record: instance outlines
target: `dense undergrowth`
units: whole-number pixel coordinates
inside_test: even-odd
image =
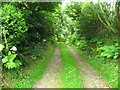
[[[20,67],[22,68],[10,70],[6,72],[2,75],[4,75],[4,84],[3,88],[32,88],[32,87],[35,83],[35,82],[41,78],[44,73],[45,69],[46,71],[47,66],[49,63],[53,54],[54,50],[56,46],[55,44],[51,44],[51,45],[49,44],[43,48],[42,49],[40,48],[44,46],[41,46],[39,43],[33,51],[28,51],[31,52],[32,52],[32,56],[29,56],[28,60],[29,58],[29,60],[26,66],[24,67]],[[42,56],[41,54],[42,52]]]
[[[61,88],[83,88],[83,84],[80,74],[80,72],[76,65],[77,65],[77,62],[76,61],[70,52],[67,48],[67,46],[62,42],[60,42],[60,55],[62,64],[61,79],[62,80],[61,83]]]

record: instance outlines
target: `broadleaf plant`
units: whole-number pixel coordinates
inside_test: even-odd
[[[19,67],[21,65],[23,64],[18,60],[16,60],[16,58],[17,54],[15,53],[11,53],[11,51],[9,51],[7,56],[5,56],[2,60],[2,62],[7,69],[11,69]]]

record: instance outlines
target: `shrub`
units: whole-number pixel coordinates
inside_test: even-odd
[[[4,58],[2,60],[3,65],[8,69],[11,69],[19,67],[19,66],[23,64],[18,60],[16,58],[17,54],[13,53],[10,52],[12,51],[9,51],[7,56],[4,56]]]
[[[23,15],[20,11],[20,10],[11,5],[5,4],[4,5],[1,9],[0,11],[2,12],[2,32],[1,32],[3,35],[4,40],[6,35],[6,39],[9,46],[12,46],[20,43],[20,41],[24,35],[23,33],[25,33],[27,31],[28,27],[26,25],[25,18],[24,20]]]
[[[3,40],[3,44],[5,47],[3,50],[2,57],[3,55],[2,63],[4,64],[2,65],[6,67],[4,68],[11,69],[16,68],[20,66],[21,65],[23,64],[18,60],[17,59],[17,54],[15,52],[11,51],[10,52],[10,48],[19,44],[20,44],[20,43],[23,39],[24,38],[24,34],[28,29],[28,25],[27,27],[24,17],[23,19],[23,15],[20,10],[13,6],[14,5],[7,4],[3,4],[3,6],[0,10],[1,13],[2,11],[1,17],[2,15],[2,32],[0,32],[1,36],[2,35]],[[1,49],[2,51],[3,46]]]
[[[98,47],[98,51],[102,52],[100,54],[101,57],[112,58],[117,59],[119,55],[119,51],[118,53],[119,49],[117,43],[115,47],[115,45],[106,45],[99,48]]]

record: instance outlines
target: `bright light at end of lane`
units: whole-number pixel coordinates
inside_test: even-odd
[[[100,2],[104,2],[111,3],[116,2],[116,0],[66,0],[62,0],[62,3],[61,8],[64,9],[66,8],[64,7],[68,6],[66,5],[72,2],[89,2],[98,3],[98,1]]]

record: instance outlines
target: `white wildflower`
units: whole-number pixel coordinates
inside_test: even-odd
[[[17,49],[14,45],[10,50],[15,51],[17,51]]]

